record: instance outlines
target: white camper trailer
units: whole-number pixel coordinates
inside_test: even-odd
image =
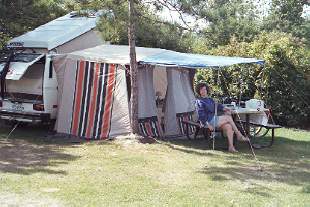
[[[39,27],[34,30],[9,41],[7,47],[14,52],[7,56],[3,55],[0,59],[0,76],[1,80],[0,107],[0,119],[16,121],[31,122],[49,122],[56,119],[57,103],[57,80],[52,64],[51,55],[61,53],[70,53],[70,52],[96,46],[103,43],[100,38],[94,30],[97,21],[99,17],[99,13],[94,13],[88,16],[80,16],[73,12]]]

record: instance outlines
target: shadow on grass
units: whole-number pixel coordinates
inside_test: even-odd
[[[256,196],[266,197],[268,198],[273,197],[272,193],[270,193],[271,191],[271,189],[270,189],[265,186],[260,185],[256,184],[254,185],[256,186],[252,186],[245,188],[247,189],[243,191],[243,193],[247,193],[252,194]]]
[[[197,172],[210,175],[211,180],[216,181],[238,180],[245,183],[252,181],[255,183],[258,181],[277,182],[285,183],[291,185],[304,186],[303,191],[305,194],[310,185],[310,141],[295,140],[284,137],[277,137],[273,147],[255,150],[255,152],[260,164],[263,168],[263,172],[258,170],[258,166],[254,159],[248,146],[244,143],[238,143],[237,146],[240,152],[236,154],[225,153],[220,155],[212,154],[212,162]],[[195,140],[176,140],[170,141],[167,143],[178,146],[173,148],[184,152],[193,153],[200,156],[209,156],[209,154],[201,152],[201,150],[209,151],[208,144],[205,139],[199,139]],[[262,196],[268,196],[262,186],[260,191],[255,184],[246,192],[259,194]],[[226,146],[226,140],[222,139],[217,147]],[[195,152],[198,150],[199,153]]]
[[[209,149],[208,144],[205,139],[189,140],[185,140],[181,139],[183,140],[163,140],[161,143],[165,145],[174,150],[177,150],[186,153],[193,154],[201,156],[206,156],[207,152],[208,151],[205,151]]]
[[[207,152],[212,148],[212,141],[208,140],[204,138],[198,138],[196,139],[175,139],[171,140],[167,139],[166,140],[162,140],[162,143],[168,146],[172,149],[184,152],[185,153],[195,154],[197,155],[204,156],[208,154],[208,156],[213,155]],[[215,148],[218,150],[222,151],[226,151],[227,149],[227,145],[225,140],[224,142],[224,138],[220,137],[219,138],[215,143]]]
[[[66,145],[66,147],[77,147],[77,145],[57,139],[56,142],[52,139],[47,139],[47,127],[41,126],[30,126],[17,128],[7,140],[6,138],[12,128],[2,125],[1,124],[0,131],[0,172],[21,174],[28,175],[35,173],[60,174],[66,174],[66,172],[62,170],[55,170],[51,168],[66,164],[79,158],[79,156],[74,156],[63,152],[61,145]]]

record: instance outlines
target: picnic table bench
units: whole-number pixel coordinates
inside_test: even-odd
[[[270,130],[271,130],[271,140],[266,144],[260,144],[260,146],[255,146],[255,143],[253,143],[254,147],[259,148],[269,147],[273,145],[275,136],[275,129],[282,128],[282,126],[274,124],[269,123],[263,124],[252,122],[245,121],[241,120],[237,120],[236,122],[240,122],[247,125],[252,126],[262,127],[267,129]],[[254,136],[250,136],[250,137],[252,140],[252,142],[255,142],[255,133]],[[261,136],[260,138],[262,138]]]

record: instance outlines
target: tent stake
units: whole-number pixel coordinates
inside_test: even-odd
[[[10,136],[17,127],[19,124],[19,122],[17,122],[14,126],[13,128],[7,136],[6,139],[9,139]]]

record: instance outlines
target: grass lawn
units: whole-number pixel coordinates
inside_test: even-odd
[[[240,152],[236,154],[231,154],[224,151],[211,151],[203,139],[192,141],[184,140],[164,141],[154,144],[143,144],[128,139],[120,141],[98,141],[78,143],[72,143],[69,139],[63,138],[46,139],[44,128],[37,129],[30,127],[18,128],[7,141],[5,138],[10,129],[0,126],[0,206],[248,206],[310,206],[310,132],[287,129],[280,129],[276,131],[277,138],[275,144],[270,148],[255,151],[259,160],[264,169],[261,173],[247,146],[243,142],[237,146]]]

